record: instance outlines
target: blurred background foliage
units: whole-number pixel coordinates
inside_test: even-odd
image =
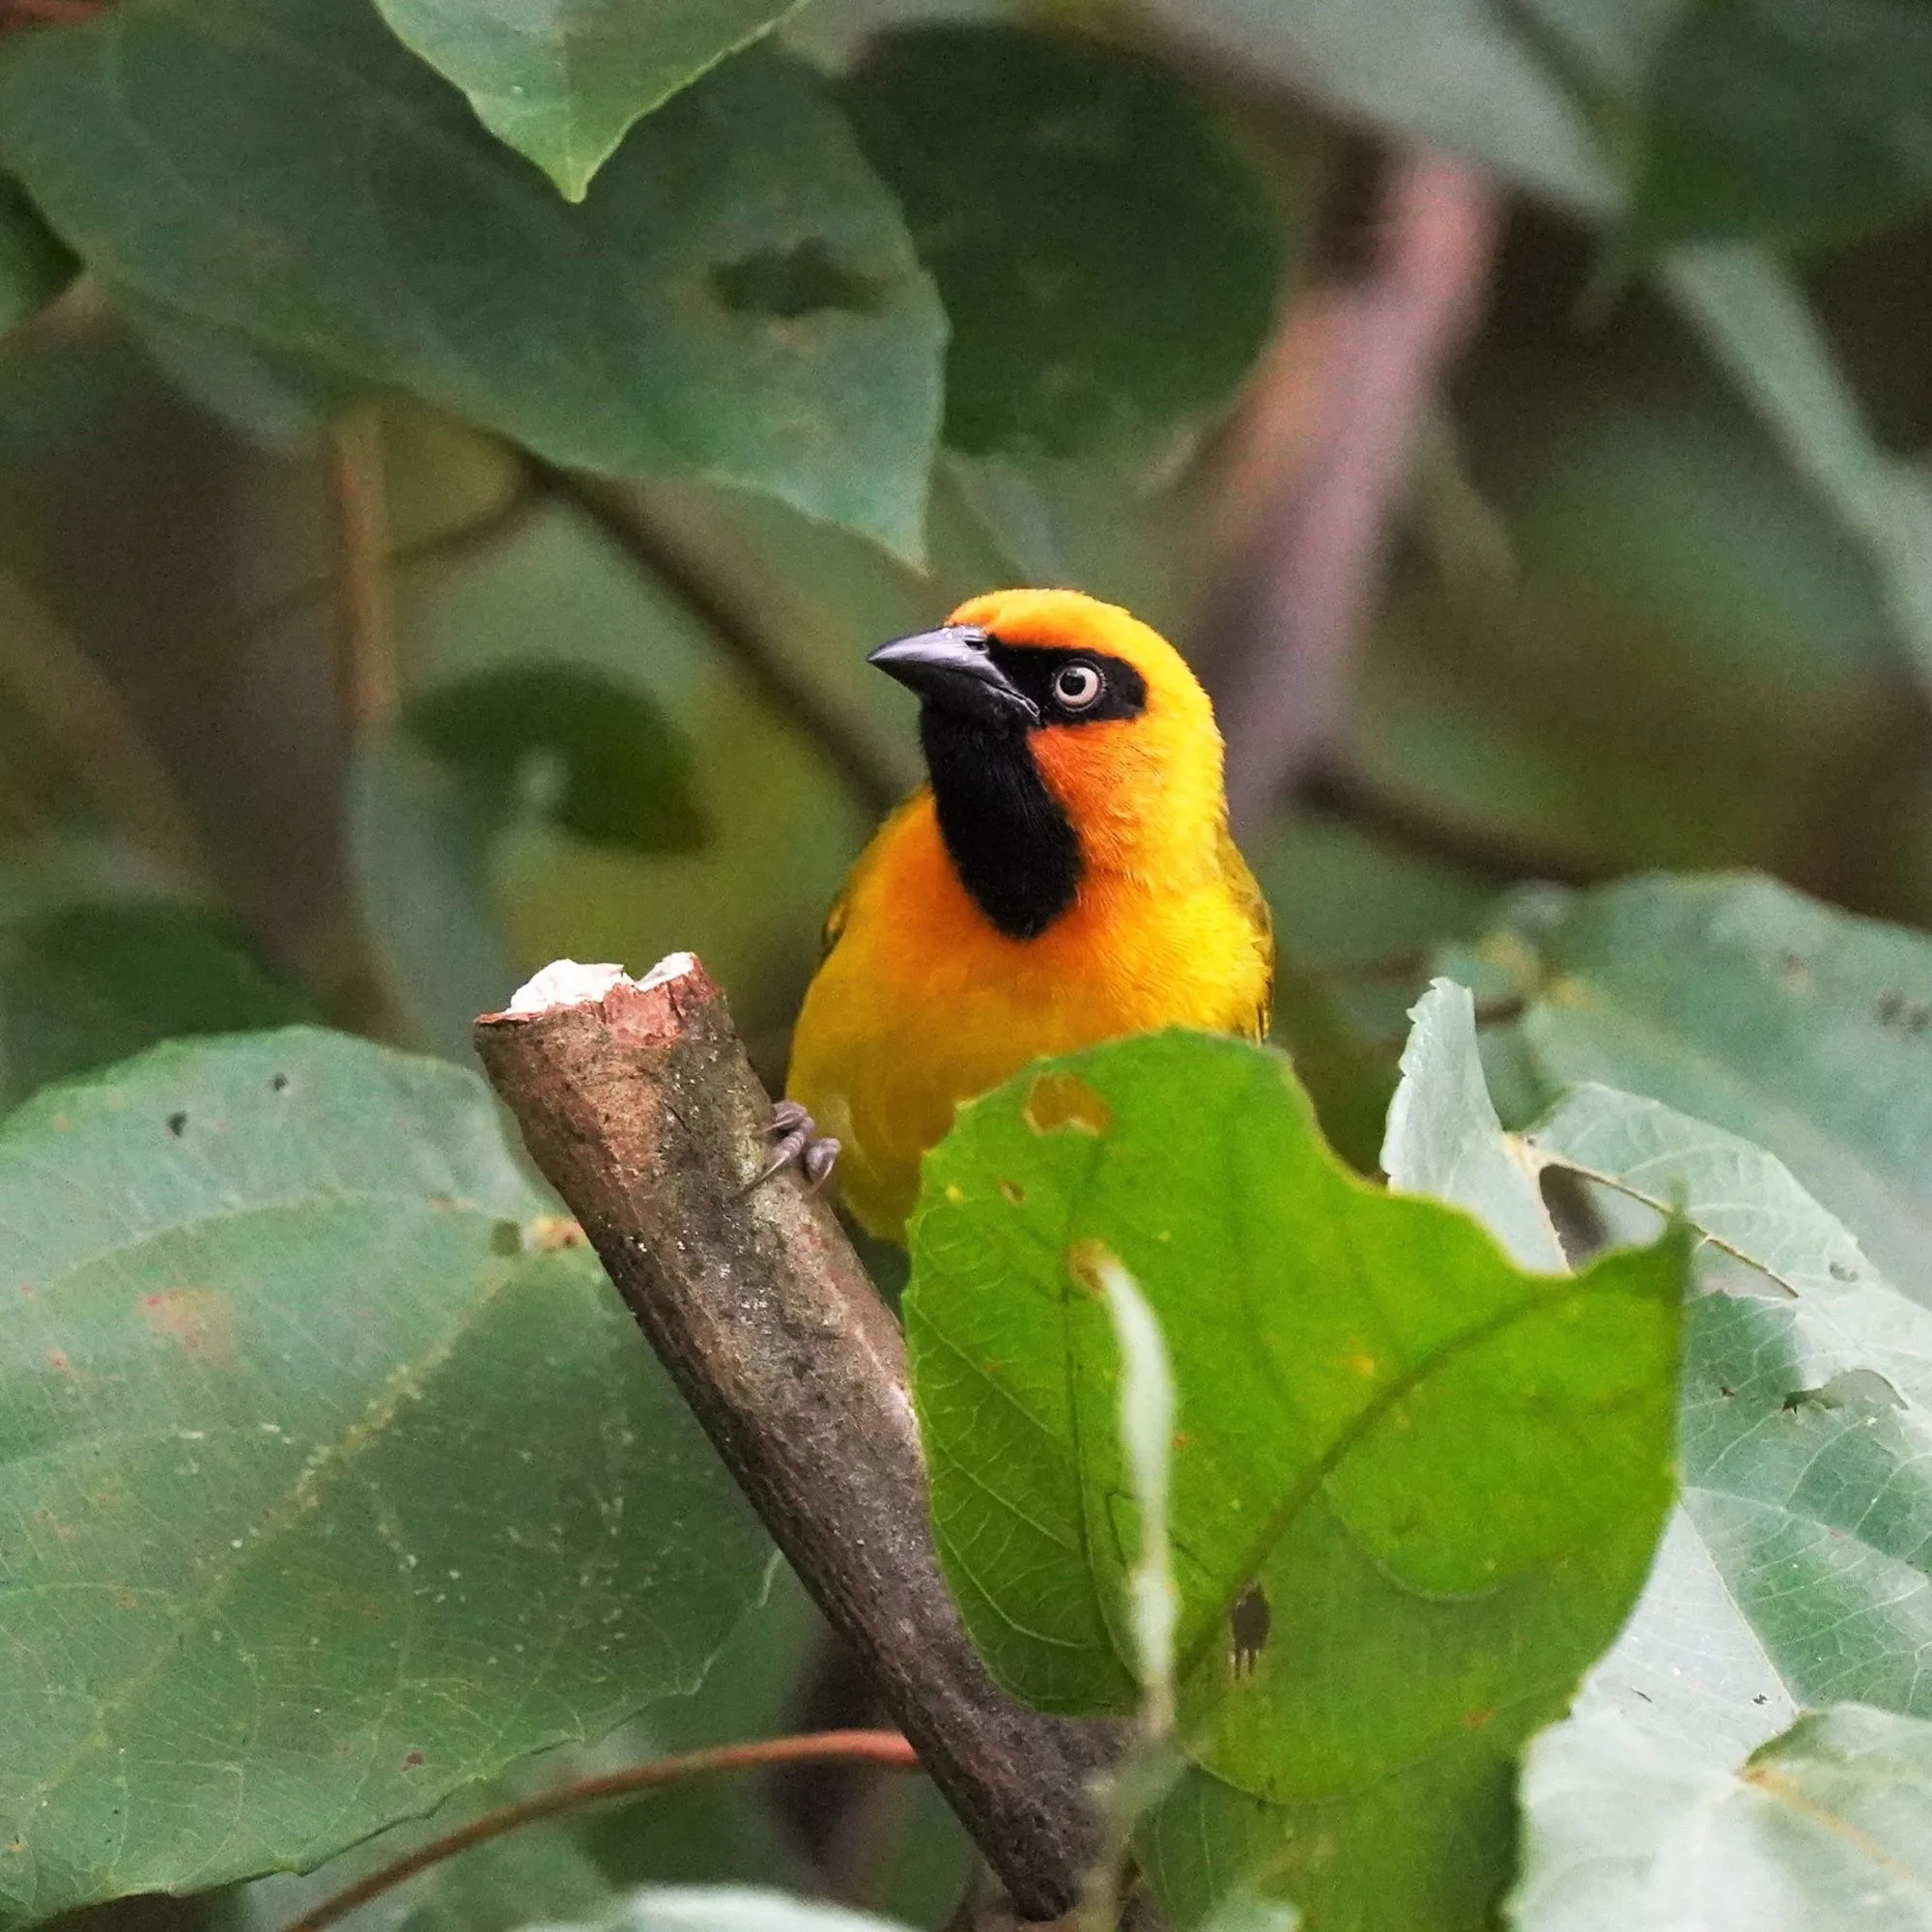
[[[1639,868],[1759,867],[1844,907],[1932,928],[1932,17],[1910,0],[1182,0],[1020,6],[859,0],[683,9],[690,45],[603,50],[580,99],[555,76],[514,112],[501,82],[531,51],[450,43],[434,10],[358,0],[125,0],[120,97],[106,89],[89,0],[8,0],[0,84],[0,1102],[162,1037],[307,1017],[464,1060],[470,1018],[544,960],[701,952],[774,1083],[827,902],[879,813],[918,772],[910,702],[863,654],[995,582],[1065,582],[1128,604],[1181,641],[1224,699],[1256,661],[1319,729],[1275,770],[1224,707],[1245,785],[1242,838],[1271,898],[1284,957],[1280,1026],[1345,1152],[1373,1166],[1403,1018],[1437,949],[1483,934],[1501,894],[1528,879],[1592,882]],[[1388,170],[1438,150],[1471,164],[1488,227],[1459,264],[1474,304],[1424,368],[1410,418],[1324,413],[1386,288]],[[1392,487],[1368,501],[1372,594],[1331,656],[1263,620],[1305,584],[1253,595],[1351,436],[1393,438]],[[695,1740],[798,1719],[815,1685],[812,1620],[782,1585],[696,1702],[663,1720]],[[655,1806],[648,1839],[607,1820],[595,1841],[638,1877],[777,1870],[745,1834],[778,1830],[762,1801],[729,1799],[729,1853],[706,1851],[702,1795]],[[851,1894],[933,1923],[956,1887],[958,1845],[923,1810],[908,1853],[843,1852],[808,1817],[803,1837]],[[314,48],[339,53],[328,100],[305,93]],[[771,39],[676,94],[720,52],[770,26]],[[391,200],[357,205],[347,152]],[[354,89],[388,103],[375,135]]]

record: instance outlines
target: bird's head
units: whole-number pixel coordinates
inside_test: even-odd
[[[990,592],[962,604],[940,629],[885,645],[869,661],[913,690],[922,699],[922,739],[943,820],[961,820],[971,800],[1025,784],[1029,771],[1077,837],[1082,870],[1143,872],[1210,846],[1224,817],[1221,743],[1208,696],[1180,655],[1160,635],[1123,610],[1073,591],[1026,589]]]

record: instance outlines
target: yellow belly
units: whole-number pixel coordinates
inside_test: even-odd
[[[918,1196],[920,1159],[950,1128],[957,1106],[996,1086],[1037,1057],[1173,1025],[1253,1035],[1264,1022],[1272,960],[1264,919],[1224,878],[1160,894],[1133,881],[1092,881],[1077,906],[1037,940],[1009,940],[983,920],[944,864],[934,830],[914,812],[891,822],[853,874],[839,933],[810,988],[795,1031],[787,1093],[810,1110],[820,1131],[841,1141],[837,1181],[846,1207],[869,1233],[897,1241]]]

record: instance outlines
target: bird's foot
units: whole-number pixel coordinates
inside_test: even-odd
[[[765,1131],[774,1143],[772,1155],[765,1167],[745,1186],[747,1194],[786,1167],[796,1164],[810,1191],[818,1192],[833,1174],[841,1144],[835,1138],[818,1136],[810,1113],[796,1101],[787,1099],[776,1103]]]

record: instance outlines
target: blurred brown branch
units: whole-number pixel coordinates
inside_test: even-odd
[[[1365,622],[1384,528],[1404,485],[1410,448],[1435,382],[1475,320],[1496,243],[1500,215],[1492,189],[1469,168],[1439,156],[1417,153],[1390,161],[1381,187],[1381,213],[1368,267],[1322,282],[1296,302],[1257,383],[1230,491],[1237,526],[1223,584],[1208,614],[1206,645],[1227,738],[1230,809],[1237,830],[1252,829],[1319,759],[1346,691],[1348,661]]]

